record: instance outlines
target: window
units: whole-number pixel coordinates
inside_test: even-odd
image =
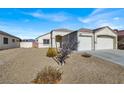
[[[12,39],[13,44],[15,41],[15,39]]]
[[[3,39],[3,43],[6,44],[8,44],[8,38],[4,37]]]
[[[43,39],[43,44],[49,44],[49,39]]]

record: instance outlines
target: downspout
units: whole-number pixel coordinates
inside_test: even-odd
[[[78,43],[76,47],[76,51],[78,51],[79,41],[78,41],[78,37],[79,35],[77,30],[76,32],[76,40],[77,38],[76,42],[78,42]]]
[[[51,31],[50,34],[51,34],[50,39],[51,37],[51,49],[53,47],[53,43],[52,38],[53,31]]]
[[[93,50],[95,51],[95,42],[96,44],[95,40],[96,42],[95,37],[95,31],[93,31],[94,42],[93,45],[94,45],[93,48],[94,46]]]

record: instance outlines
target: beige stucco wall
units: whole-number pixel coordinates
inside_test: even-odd
[[[95,33],[86,32],[82,32],[78,31],[78,34],[74,34],[76,33],[71,34],[71,32],[67,32],[57,31],[53,31],[52,35],[53,47],[56,47],[55,36],[57,35],[64,36],[63,44],[64,42],[65,44],[68,40],[67,39],[69,35],[73,36],[73,37],[70,38],[73,39],[74,36],[72,35],[75,35],[73,34],[78,35],[76,36],[78,41],[83,39],[80,38],[80,36],[86,36],[84,37],[89,36],[91,36],[92,40],[91,38],[92,42],[91,40],[91,47],[92,49],[90,50],[94,50],[96,46],[97,42],[98,35],[99,37],[100,35],[103,36],[101,35],[106,36],[110,36],[114,37],[114,48],[117,49],[117,34],[112,31],[110,30],[112,29],[110,29],[106,27],[107,28],[100,29],[100,30],[95,32]],[[50,46],[51,42],[50,38],[51,40],[50,35],[51,37],[50,33],[45,35],[44,35],[38,38],[37,41],[38,39],[39,48],[47,48],[51,46],[51,44]],[[50,44],[43,44],[43,39],[49,39],[50,40]],[[56,45],[59,46],[59,44]]]
[[[38,44],[38,48],[46,48],[50,47],[50,44],[43,44],[43,39],[49,39],[51,43],[50,37],[50,33],[47,34],[42,36],[37,39]]]
[[[74,49],[77,51],[81,50],[79,48],[79,46],[86,46],[84,45],[80,45],[81,40],[83,40],[82,37],[87,37],[85,36],[91,37],[91,51],[93,48],[93,33],[85,32],[76,31],[71,33],[70,33],[64,36],[63,38],[63,42],[62,43],[66,45],[67,43],[67,45],[71,45],[73,41],[77,41],[78,43],[76,47],[74,45]],[[84,41],[82,42],[86,42],[88,41]],[[64,48],[64,45],[63,46]]]
[[[54,38],[58,35],[63,36],[68,34],[69,33],[71,32],[65,32],[57,31],[53,31],[52,36],[53,43],[53,47],[56,47],[56,43],[57,43],[57,47],[61,47],[60,46],[59,42],[56,42],[56,38]]]
[[[0,33],[0,49],[2,49],[15,48],[20,47],[20,44],[19,39],[12,37],[4,35],[1,35]],[[4,37],[8,38],[8,44],[3,44],[3,39]],[[15,39],[15,42],[12,42],[12,39]],[[17,41],[18,39],[18,43]]]
[[[94,33],[96,34],[94,35],[95,41],[94,45],[95,44],[94,46],[98,45],[97,44],[97,36],[104,35],[102,36],[106,35],[104,36],[110,36],[114,37],[114,48],[117,49],[117,34],[112,31],[110,30],[112,29],[110,29],[106,27],[106,28],[100,30]]]
[[[77,31],[78,34],[73,33],[72,35],[71,33],[65,36],[64,35],[63,43],[67,43],[70,37],[72,40],[73,40],[76,35],[76,37],[78,42],[81,42],[81,40],[83,40],[82,36],[83,37],[91,37],[91,50],[95,50],[97,42],[97,38],[99,38],[96,36],[109,36],[114,38],[114,40],[113,38],[114,42],[113,46],[114,44],[114,49],[117,49],[117,34],[115,33],[110,29],[106,27],[106,28],[101,29],[98,31],[97,31],[94,33],[90,32],[92,33],[88,32],[83,32]],[[77,51],[80,50],[79,47],[77,47]],[[82,41],[85,42],[87,42],[87,40]],[[86,46],[84,45],[80,45],[81,46]],[[77,44],[79,45],[79,44],[81,43]]]
[[[38,47],[41,48],[49,48],[51,45],[51,37],[50,39],[51,35],[50,33],[47,34],[42,36],[37,39],[38,43]],[[69,33],[70,32],[65,32],[57,31],[53,31],[52,34],[53,47],[56,47],[55,36],[58,35],[63,36]],[[50,44],[43,44],[43,39],[49,39],[50,40]],[[58,42],[57,45],[58,48],[60,46]]]

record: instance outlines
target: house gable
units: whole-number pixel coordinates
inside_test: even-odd
[[[41,36],[37,38],[38,41],[42,41],[44,39],[50,39],[50,33],[48,33],[46,34]]]
[[[41,35],[34,39],[38,40],[40,38],[50,34],[51,33],[48,33]]]
[[[114,32],[111,28],[107,27],[105,27],[95,30],[94,31],[96,35],[104,35],[113,36],[117,36],[116,32]]]

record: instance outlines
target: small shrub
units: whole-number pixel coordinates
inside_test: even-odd
[[[47,57],[53,57],[57,56],[57,50],[54,48],[49,48],[47,52]]]
[[[86,53],[84,53],[80,56],[85,57],[87,58],[93,56],[91,54],[84,52]]]
[[[59,70],[61,69],[58,69],[54,68],[50,66],[45,68],[43,70],[37,74],[37,77],[31,82],[38,84],[58,84],[56,83],[60,82],[62,74],[63,73]]]
[[[68,56],[73,52],[71,51],[75,50],[78,44],[77,40],[75,39],[74,41],[73,39],[68,41],[67,42],[62,44],[62,47],[58,54],[55,58],[55,61],[56,59],[57,63],[61,63],[59,64],[64,65],[66,63],[66,59],[70,57]]]

